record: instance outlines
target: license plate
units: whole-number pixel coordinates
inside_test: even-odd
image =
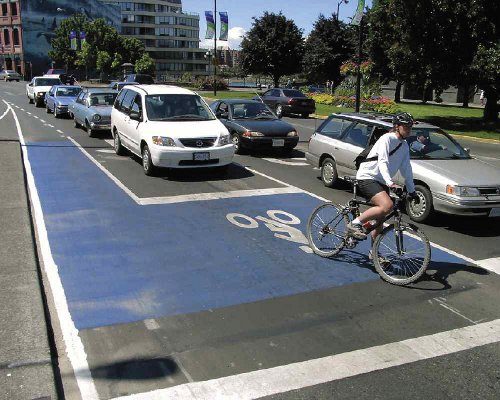
[[[198,153],[193,153],[193,160],[198,161],[205,161],[210,160],[210,153],[208,152],[196,152]]]
[[[285,143],[284,139],[273,139],[272,142],[272,146],[275,147],[280,147],[284,146],[284,141]]]

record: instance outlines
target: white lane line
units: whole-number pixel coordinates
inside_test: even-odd
[[[25,111],[25,109],[24,108],[20,108],[21,111]]]
[[[1,120],[7,115],[10,110],[7,105],[7,110],[0,116],[0,120]]]
[[[29,115],[32,115],[32,113],[30,112],[25,112]]]
[[[297,193],[304,193],[301,189],[293,187],[286,187],[282,188],[257,189],[253,190],[241,190],[222,192],[201,193],[186,195],[163,197],[139,198],[138,204],[143,205],[170,204],[196,201],[216,200],[219,199],[236,198],[271,195]]]
[[[500,341],[500,319],[492,321],[420,337],[354,351],[272,368],[254,371],[207,381],[188,383],[164,389],[116,398],[126,400],[191,399],[195,400],[222,399],[249,400],[286,392],[355,376],[407,364],[456,353],[461,351],[468,350]]]
[[[46,121],[42,119],[40,119],[40,122],[45,123],[46,123]]]
[[[9,107],[14,117],[19,138],[23,154],[24,163],[31,202],[33,209],[33,215],[40,245],[42,264],[48,278],[57,313],[59,320],[67,354],[72,366],[82,398],[92,400],[99,400],[97,391],[91,376],[84,347],[70,314],[63,286],[58,271],[58,266],[56,265],[52,255],[43,213],[42,208],[30,162],[29,157],[21,127],[15,111]]]
[[[284,165],[295,166],[308,166],[309,164],[305,162],[300,162],[290,161],[273,158],[262,158],[262,159],[272,163],[280,164]]]
[[[35,115],[33,115],[33,118],[38,119],[39,119],[39,117]]]
[[[129,189],[119,180],[105,168],[94,158],[76,141],[72,138],[68,136],[68,139],[77,147],[82,151],[84,155],[102,171],[121,189],[134,201],[139,204],[140,198],[136,195]]]
[[[45,124],[45,126],[47,126],[51,128],[54,128],[56,126],[49,124]]]
[[[3,92],[9,95],[12,95],[13,97],[14,94],[8,91]]]
[[[105,139],[104,141],[110,145],[110,146],[114,147],[114,141],[111,139]]]
[[[490,271],[500,275],[500,257],[496,257],[498,258],[493,258],[475,261],[476,264],[482,268],[483,268]]]
[[[59,129],[58,129],[55,131],[61,134],[65,133]]]

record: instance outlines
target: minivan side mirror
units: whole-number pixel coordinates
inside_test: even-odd
[[[31,83],[29,83],[28,86],[30,86],[30,87],[34,85]]]
[[[142,113],[141,111],[137,111],[131,110],[129,115],[130,119],[136,121],[141,122],[142,120]]]

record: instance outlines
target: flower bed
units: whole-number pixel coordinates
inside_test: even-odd
[[[362,98],[360,104],[360,109],[385,113],[396,113],[400,110],[397,104],[391,99],[381,96],[372,96],[370,99]],[[306,93],[307,96],[315,100],[316,103],[321,104],[351,108],[355,108],[355,97],[351,96],[339,96],[323,93],[319,94],[315,93]]]

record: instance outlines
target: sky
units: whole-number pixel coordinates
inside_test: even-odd
[[[217,12],[222,11],[228,12],[229,20],[229,42],[218,42],[218,46],[229,43],[230,49],[239,49],[241,38],[252,26],[252,17],[261,17],[265,11],[277,13],[281,11],[286,18],[294,20],[297,26],[302,29],[305,36],[309,34],[320,14],[328,17],[337,11],[337,5],[341,0],[326,1],[322,0],[289,0],[285,1],[269,0],[252,0],[248,1],[236,0],[217,0]],[[214,10],[214,0],[182,0],[183,11],[198,13],[200,17],[200,48],[213,48],[213,40],[205,41],[206,25],[204,11],[209,10]],[[348,4],[342,3],[340,7],[339,16],[345,22],[349,22],[357,7],[358,0],[348,0]],[[373,0],[365,0],[365,6],[371,7]],[[220,19],[217,18],[217,35],[219,35]]]

